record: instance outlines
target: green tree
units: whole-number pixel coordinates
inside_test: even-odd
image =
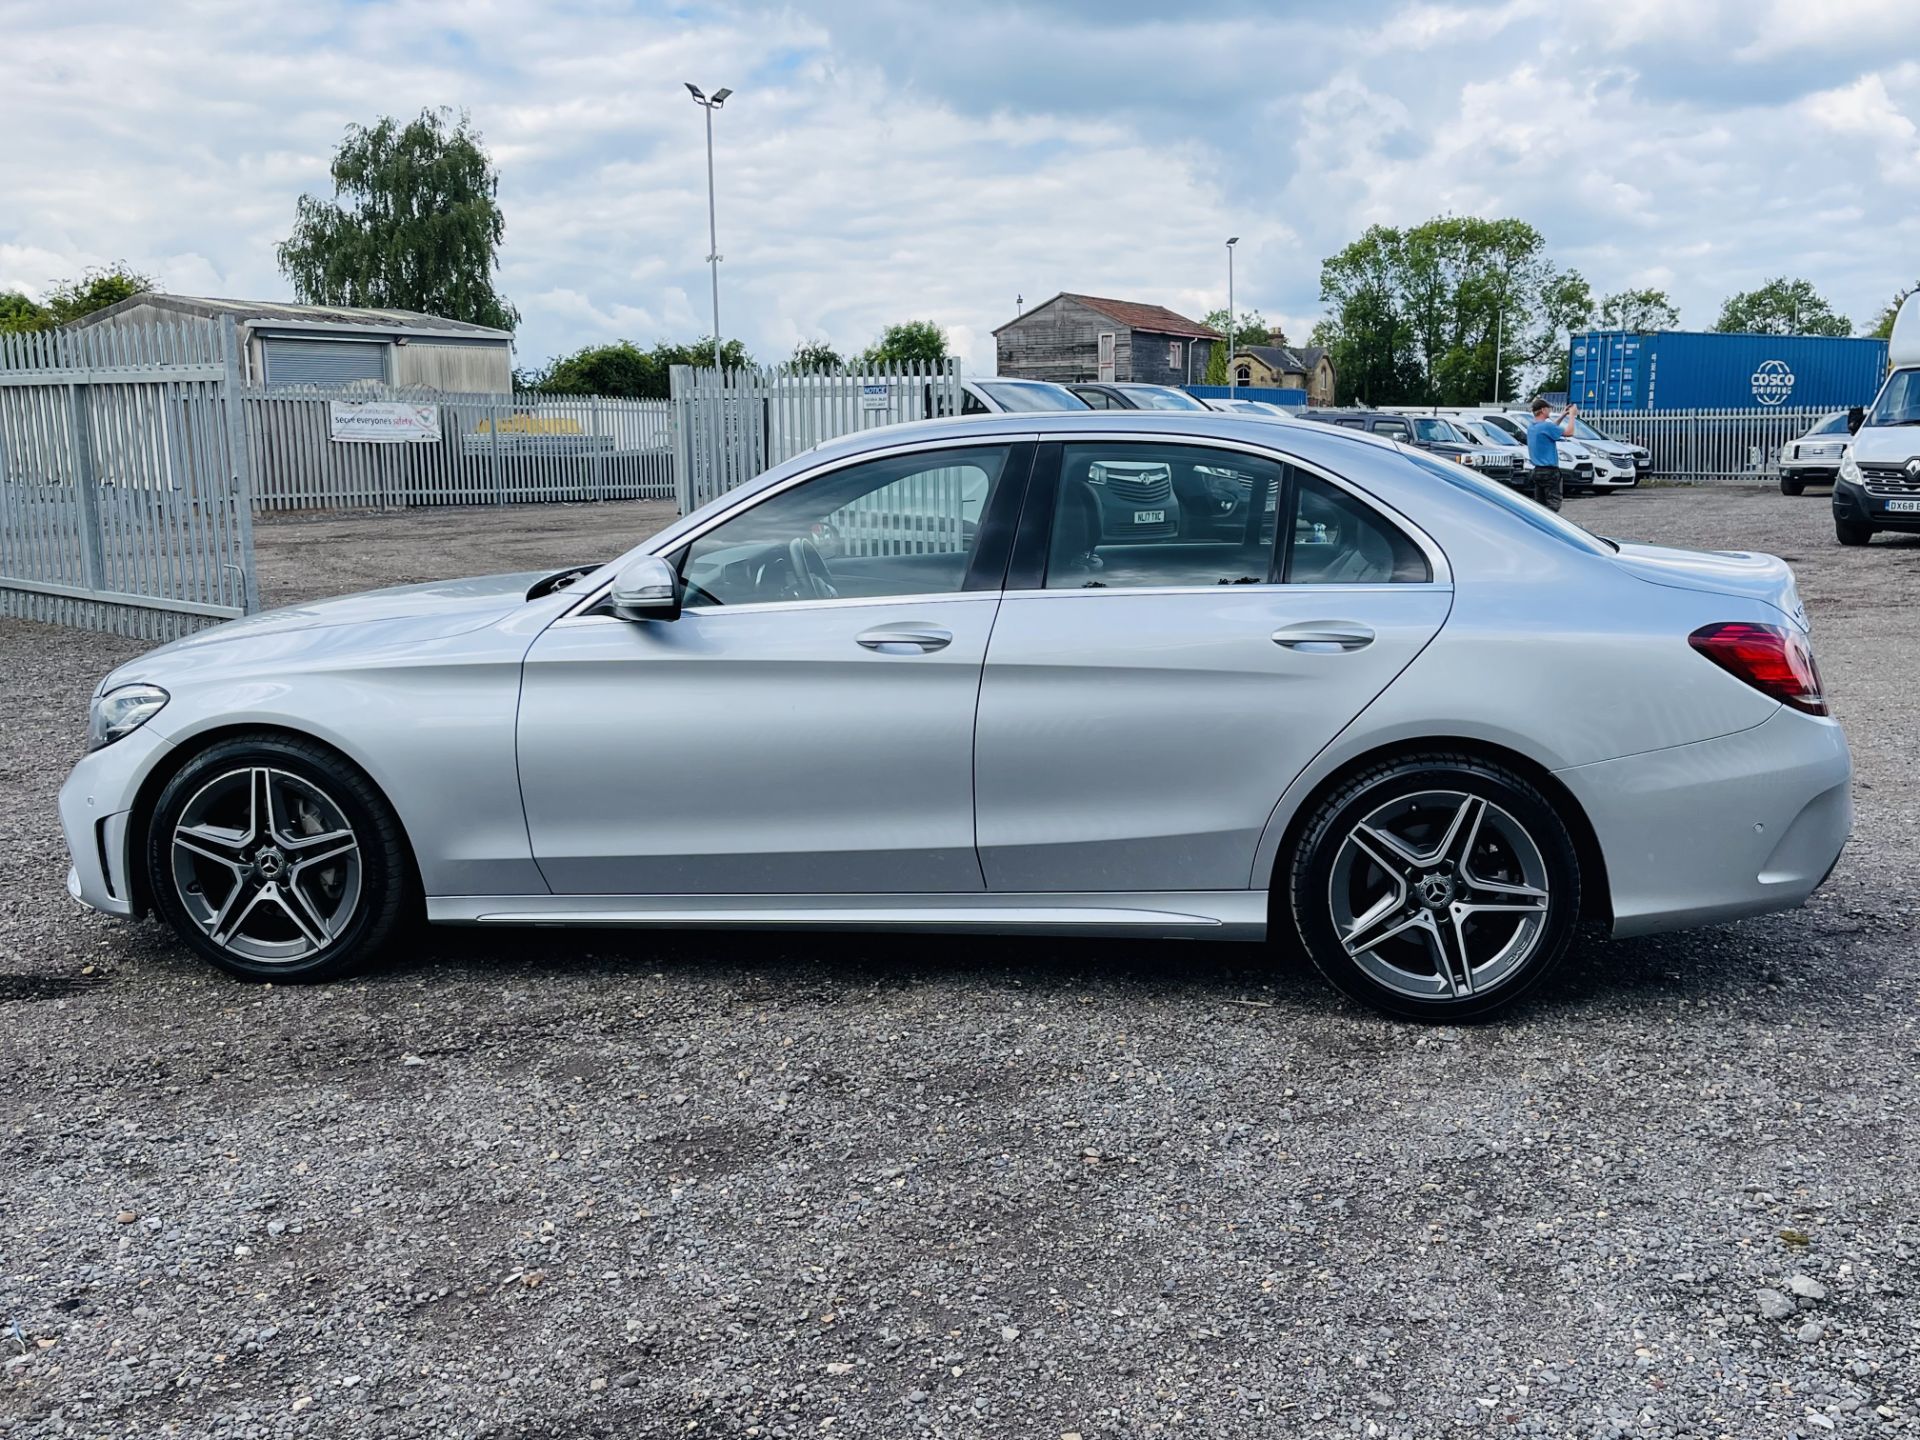
[[[55,325],[65,325],[104,308],[158,288],[158,283],[154,278],[132,270],[121,262],[111,266],[90,268],[78,279],[62,282],[49,292],[45,307]]]
[[[1555,274],[1543,288],[1541,298],[1548,348],[1534,358],[1544,371],[1536,389],[1564,393],[1570,386],[1570,340],[1572,332],[1591,328],[1594,322],[1595,305],[1590,287],[1577,270]]]
[[[1879,314],[1871,330],[1867,333],[1873,338],[1889,340],[1901,306],[1905,301],[1920,285],[1898,289],[1889,303]],[[4,328],[4,320],[0,320],[0,328]],[[0,305],[4,305],[4,300],[0,298]]]
[[[1728,297],[1713,328],[1720,332],[1777,335],[1801,334],[1844,337],[1853,333],[1850,319],[1835,312],[1809,281],[1781,276],[1769,280],[1755,289]]]
[[[1675,329],[1680,323],[1679,312],[1666,291],[1657,289],[1629,289],[1608,295],[1599,302],[1597,322],[1599,328],[1639,333]]]
[[[48,311],[23,293],[16,291],[0,291],[0,334],[33,332],[50,328],[55,323]]]
[[[1512,395],[1520,366],[1551,366],[1555,352],[1563,350],[1566,327],[1592,306],[1590,293],[1578,275],[1561,273],[1546,259],[1544,237],[1525,221],[1444,216],[1404,230],[1376,225],[1322,265],[1321,298],[1333,308],[1315,335],[1332,353],[1342,399],[1375,403],[1465,403]]]
[[[333,201],[303,195],[298,202],[294,232],[276,251],[299,300],[310,303],[407,309],[504,329],[514,328],[519,315],[494,288],[494,269],[505,226],[497,200],[498,176],[467,116],[429,109],[405,126],[385,116],[371,127],[352,125],[332,161]]]
[[[787,364],[790,370],[804,372],[831,371],[841,369],[844,364],[843,358],[832,345],[824,339],[803,340],[797,344]]]
[[[1228,335],[1228,313],[1224,307],[1209,312],[1202,322],[1223,337],[1222,341],[1211,344],[1207,366],[1201,383],[1209,385],[1228,385],[1230,353],[1226,339]],[[1236,350],[1252,345],[1267,345],[1270,341],[1270,327],[1257,310],[1244,310],[1234,320],[1232,330],[1232,348]]]
[[[664,399],[670,396],[672,366],[681,364],[711,370],[714,357],[711,337],[685,343],[661,341],[644,351],[628,340],[590,346],[552,360],[543,370],[516,373],[515,389],[545,393]],[[754,362],[738,339],[724,340],[720,350],[725,369],[747,369]]]
[[[887,326],[881,335],[860,357],[864,364],[878,365],[914,362],[926,364],[942,361],[948,357],[946,335],[939,325],[932,321],[916,320]]]

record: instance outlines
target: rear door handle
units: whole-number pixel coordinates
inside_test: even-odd
[[[1374,631],[1362,625],[1342,622],[1308,622],[1276,630],[1271,636],[1272,642],[1283,647],[1305,653],[1340,653],[1360,650],[1371,644],[1375,638]]]
[[[946,648],[953,641],[952,633],[945,629],[906,624],[875,627],[857,636],[857,644],[883,654],[903,654],[928,653]]]

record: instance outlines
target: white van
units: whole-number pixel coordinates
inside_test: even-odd
[[[1832,496],[1836,538],[1841,545],[1864,545],[1879,531],[1920,532],[1920,294],[1909,294],[1897,315],[1889,345],[1890,372],[1871,406],[1848,415],[1854,435],[1842,457]]]

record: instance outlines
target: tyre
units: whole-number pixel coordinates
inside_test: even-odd
[[[1465,754],[1435,753],[1401,759],[1363,771],[1341,783],[1318,804],[1302,831],[1289,861],[1287,892],[1298,938],[1317,969],[1347,996],[1399,1017],[1445,1022],[1484,1018],[1512,1004],[1541,981],[1566,954],[1580,913],[1581,879],[1576,849],[1564,821],[1549,800],[1525,779],[1498,765]]]
[[[1784,471],[1780,475],[1779,486],[1782,494],[1788,496],[1799,496],[1804,493],[1805,481]]]
[[[411,860],[399,822],[376,786],[356,767],[323,745],[290,737],[263,735],[219,741],[187,762],[161,792],[144,843],[148,881],[154,904],[188,946],[223,970],[238,977],[279,981],[327,979],[353,969],[378,954],[412,904],[415,889]]]
[[[1862,522],[1835,516],[1835,530],[1838,543],[1844,546],[1862,546],[1868,544],[1875,532],[1872,526]]]

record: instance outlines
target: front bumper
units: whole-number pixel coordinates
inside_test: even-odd
[[[59,793],[58,805],[62,829],[72,862],[67,882],[68,893],[79,902],[110,915],[129,917],[135,913],[129,821],[139,786],[171,745],[144,727],[106,747],[88,754],[76,765]]]
[[[1836,519],[1869,525],[1877,530],[1912,532],[1920,532],[1920,512],[1890,512],[1886,507],[1890,500],[1911,501],[1918,497],[1908,494],[1889,496],[1874,495],[1859,483],[1836,479],[1832,495],[1832,508]]]
[[[1782,708],[1757,727],[1715,739],[1556,771],[1592,823],[1606,863],[1616,936],[1626,937],[1727,921],[1800,906],[1831,872],[1852,828],[1851,761],[1839,724]]]

